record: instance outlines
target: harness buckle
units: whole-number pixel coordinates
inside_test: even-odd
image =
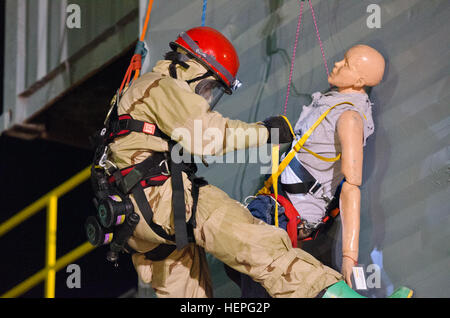
[[[324,223],[320,221],[317,223],[312,223],[308,222],[304,220],[297,226],[298,236],[300,240],[311,240],[314,235],[319,228],[319,227]]]
[[[322,186],[318,181],[317,179],[315,182],[310,188],[307,193],[312,195],[314,196],[315,194]]]
[[[159,168],[160,166],[162,169],[163,164],[164,164],[166,171],[167,172],[161,171],[162,176],[163,175],[166,176],[170,176],[170,171],[167,159],[162,160],[159,164]]]
[[[327,203],[328,206],[330,204],[334,197],[331,198],[331,199],[325,195],[322,195],[322,199]]]
[[[106,173],[110,176],[112,176],[114,171],[118,170],[118,167],[113,162],[109,160],[105,160],[105,165],[104,169]]]
[[[107,167],[106,166],[107,158],[108,147],[105,147],[105,149],[99,161],[98,165],[103,168]]]
[[[316,230],[319,226],[323,224],[322,220],[316,223],[312,223],[305,221],[304,221],[299,224],[298,229],[300,229],[304,228],[304,229],[313,231]]]

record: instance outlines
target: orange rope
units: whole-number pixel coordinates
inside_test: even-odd
[[[144,25],[140,39],[140,41],[144,41],[147,31],[149,23],[151,13],[154,0],[149,0],[149,2],[146,17]],[[139,77],[140,73],[140,69],[141,68],[137,69],[135,73],[134,80],[135,80]]]
[[[135,54],[132,59],[123,80],[119,90],[119,95],[121,94],[123,89],[127,87],[130,84],[133,71],[135,72],[134,77],[134,81],[139,77],[142,64],[142,56],[139,54]],[[149,22],[153,5],[154,0],[149,0],[145,21],[142,32],[140,38],[140,42],[143,42],[146,36],[147,30],[148,30]]]
[[[148,27],[149,23],[149,21],[152,9],[153,3],[154,0],[149,0],[149,4],[148,6],[146,18],[143,29],[141,36],[140,41],[144,41]]]

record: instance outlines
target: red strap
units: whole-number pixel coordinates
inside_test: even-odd
[[[144,188],[151,185],[151,184],[148,183],[151,181],[164,181],[168,179],[169,177],[164,175],[160,175],[160,176],[153,177],[149,179],[142,180],[141,183],[141,184]]]
[[[336,217],[339,213],[340,212],[340,208],[337,208],[333,209],[330,213],[331,217],[336,218]]]
[[[168,179],[168,176],[162,175],[158,175],[160,176],[156,176],[149,179],[143,180],[141,181],[141,185],[144,187],[148,186],[148,182],[146,181],[164,181]],[[122,170],[121,171],[122,176],[125,176],[135,167],[133,166]],[[108,179],[109,183],[113,183],[115,182],[115,178],[116,177],[112,176]]]
[[[278,201],[283,207],[285,211],[285,214],[289,220],[287,226],[287,232],[291,240],[292,244],[292,245],[295,249],[297,246],[297,227],[301,220],[299,217],[299,214],[295,208],[289,200],[281,195],[278,195]],[[274,194],[270,194],[274,198]]]

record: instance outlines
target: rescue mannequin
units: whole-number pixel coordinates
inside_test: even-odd
[[[347,110],[340,117],[337,123],[337,129],[342,151],[341,171],[345,178],[341,191],[340,204],[342,227],[342,273],[347,283],[351,286],[351,279],[352,267],[357,263],[359,251],[360,209],[360,186],[362,182],[363,148],[368,133],[373,132],[373,122],[368,122],[368,113],[364,119],[360,112],[353,110]],[[337,87],[340,94],[361,94],[366,97],[365,87],[372,87],[378,85],[382,80],[385,68],[385,61],[382,55],[374,49],[366,45],[356,45],[347,51],[343,60],[336,63],[334,68],[328,79],[329,83]]]
[[[315,222],[319,218],[313,219],[320,207],[325,206],[327,198],[331,198],[341,180],[345,177],[340,196],[340,204],[342,227],[342,273],[347,284],[351,285],[352,267],[357,264],[359,249],[360,211],[360,192],[359,187],[362,181],[363,149],[367,138],[374,132],[370,101],[364,88],[378,85],[381,81],[384,73],[385,63],[383,56],[374,49],[366,45],[355,45],[346,52],[343,60],[337,62],[328,78],[328,82],[338,89],[325,94],[313,93],[313,104],[305,107],[294,129],[298,131],[305,130],[305,125],[310,125],[308,117],[313,117],[324,109],[341,102],[349,102],[354,105],[345,104],[338,106],[330,112],[322,126],[323,130],[317,129],[305,145],[310,150],[319,153],[325,157],[334,157],[341,152],[341,160],[331,163],[325,162],[304,151],[300,151],[297,156],[302,164],[319,180],[325,190],[319,195],[286,193],[304,220]],[[282,182],[293,178],[288,168],[281,176]],[[335,131],[335,136],[327,135],[326,130]],[[336,145],[326,147],[331,143]]]
[[[304,146],[308,149],[325,157],[332,158],[341,153],[341,160],[334,162],[325,162],[302,148],[295,157],[304,168],[321,183],[321,189],[316,193],[295,193],[293,185],[303,182],[295,171],[293,166],[288,166],[281,175],[280,179],[284,192],[300,215],[303,222],[300,227],[299,238],[307,237],[324,216],[326,207],[344,177],[339,202],[342,225],[342,264],[341,271],[348,285],[352,287],[351,278],[353,266],[357,264],[359,249],[360,211],[360,192],[359,187],[362,181],[363,149],[367,139],[374,131],[372,116],[371,104],[365,89],[377,85],[381,82],[385,68],[385,62],[383,56],[374,49],[366,45],[355,45],[346,52],[343,60],[336,62],[333,70],[328,78],[328,82],[338,89],[324,94],[314,92],[312,104],[304,107],[299,119],[294,128],[296,135],[300,136],[310,128],[321,114],[327,109],[339,103],[348,102],[353,104],[342,104],[333,109],[326,118],[314,131]],[[266,292],[247,278],[242,276],[240,284],[244,297],[267,297]],[[226,268],[229,275],[234,275]]]
[[[150,283],[158,297],[212,297],[211,281],[205,255],[206,251],[237,271],[244,273],[260,283],[272,297],[314,297],[323,292],[328,296],[358,296],[344,283],[342,275],[321,263],[304,251],[293,248],[285,231],[269,225],[253,217],[244,206],[216,187],[203,184],[197,190],[198,198],[194,200],[194,189],[196,177],[183,169],[182,178],[186,222],[190,224],[195,241],[179,247],[163,257],[156,252],[161,247],[173,247],[175,243],[164,236],[175,234],[176,245],[181,234],[176,231],[175,205],[179,203],[172,200],[175,171],[171,167],[168,180],[157,186],[149,186],[144,189],[145,199],[153,211],[152,221],[160,229],[151,228],[135,195],[129,195],[135,210],[141,218],[128,242],[127,250],[132,254],[133,263],[142,282]],[[197,27],[182,33],[175,42],[170,44],[173,51],[166,55],[166,59],[157,62],[152,72],[143,75],[125,92],[118,105],[118,113],[131,115],[135,119],[155,124],[163,133],[182,146],[184,150],[196,155],[219,155],[238,149],[257,146],[272,141],[272,129],[279,129],[279,142],[291,142],[292,138],[289,128],[282,117],[271,117],[262,122],[248,124],[242,121],[228,119],[210,109],[217,99],[214,89],[230,94],[237,85],[235,78],[240,63],[232,44],[219,32],[209,27]],[[110,159],[120,170],[133,165],[161,152],[167,153],[170,145],[164,138],[132,131],[128,136],[116,138],[110,146]],[[198,122],[203,129],[215,128],[224,133],[218,147],[203,147],[206,141],[194,133]],[[240,128],[254,131],[256,139],[249,139],[238,135],[228,139],[225,133],[226,128]],[[174,134],[180,127],[186,134]],[[233,143],[235,137],[241,141]]]

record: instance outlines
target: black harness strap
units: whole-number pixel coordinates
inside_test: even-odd
[[[190,59],[185,55],[179,52],[173,51],[166,53],[165,58],[167,60],[171,60],[172,62],[169,66],[169,73],[172,78],[177,79],[176,66],[177,65],[179,65],[186,69],[187,69],[191,66],[184,62]]]
[[[145,254],[146,259],[148,259],[154,261],[159,261],[163,260],[169,256],[176,248],[176,246],[174,245],[164,244],[160,244],[155,248],[146,253]]]
[[[139,164],[135,165],[133,169],[129,171],[127,175],[119,179],[118,180],[115,174],[114,176],[118,182],[118,187],[125,193],[129,193],[134,186],[142,180],[149,177],[160,175],[164,173],[168,174],[167,167],[165,166],[166,162],[163,160],[166,160],[164,155],[160,153],[155,153],[147,158]]]
[[[181,163],[176,163],[171,159],[170,165],[172,188],[172,207],[174,215],[174,223],[176,242],[176,246],[179,251],[188,244],[188,239],[187,226],[185,218],[186,214],[185,215],[186,210],[184,192],[184,188],[183,184],[182,175],[183,167]],[[173,142],[170,142],[169,148],[171,152],[174,145]]]
[[[175,241],[175,235],[169,235],[161,226],[154,223],[153,220],[153,212],[149,203],[145,195],[144,190],[140,184],[138,184],[133,188],[132,193],[141,212],[145,220],[154,233],[167,240],[171,241]]]
[[[174,241],[175,237],[174,235],[170,235],[159,225],[158,225],[153,222],[153,212],[145,194],[144,189],[138,179],[131,191],[140,210],[145,220],[149,226],[152,230],[154,232],[161,237],[167,240]],[[116,170],[113,175],[115,177],[115,181],[119,188],[124,184],[124,180],[128,175],[124,177],[120,171],[121,170]],[[144,161],[151,162],[151,156]],[[130,192],[125,192],[123,193],[127,194]]]
[[[283,190],[289,193],[295,194],[304,193],[310,193],[315,194],[322,186],[298,160],[295,156],[290,162],[289,166],[292,170],[302,182],[293,184],[287,184],[280,182],[281,186]]]
[[[113,141],[116,138],[125,136],[133,132],[145,133],[146,134],[163,138],[168,138],[155,124],[143,121],[133,119],[131,115],[127,114],[119,116],[117,121],[111,122],[110,127],[110,133],[107,137],[109,142]]]
[[[172,78],[177,79],[176,64],[177,63],[173,62],[169,65],[169,73]]]
[[[194,229],[196,226],[196,213],[199,195],[200,186],[201,187],[208,185],[207,181],[200,177],[196,177],[191,180],[192,184],[192,190],[191,192],[193,200],[192,210],[192,214],[190,219],[189,222],[192,226]]]
[[[320,185],[317,184],[313,182],[306,182],[302,183],[288,184],[281,183],[282,189],[289,193],[293,194],[306,193],[310,191],[311,190],[314,194],[315,190],[316,192],[320,186]]]

